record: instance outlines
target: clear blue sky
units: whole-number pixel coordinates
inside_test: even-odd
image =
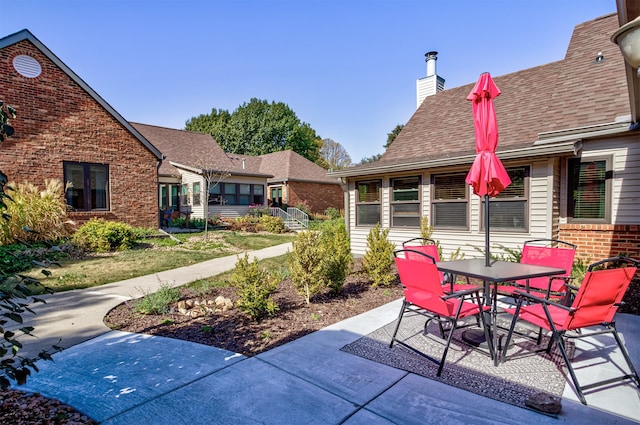
[[[405,123],[415,111],[415,80],[425,76],[424,52],[438,50],[437,73],[445,79],[447,89],[475,82],[479,74],[485,71],[497,76],[562,59],[575,25],[616,11],[615,0],[253,0],[0,0],[0,38],[27,28],[127,120],[180,129],[188,119],[216,108],[232,111],[252,97],[286,103],[302,121],[309,123],[322,138],[331,138],[344,146],[354,162],[384,151],[387,134],[398,124]]]

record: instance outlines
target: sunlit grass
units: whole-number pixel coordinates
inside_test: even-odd
[[[216,258],[236,254],[242,251],[259,249],[292,241],[293,236],[240,234],[224,232],[226,236],[215,235],[211,232],[211,239],[188,242],[198,234],[179,234],[173,235],[184,242],[178,243],[168,238],[147,239],[142,240],[139,247],[132,250],[95,256],[80,260],[61,260],[60,265],[49,268],[50,276],[45,276],[40,273],[40,269],[34,269],[28,274],[39,279],[46,286],[56,291],[62,291],[92,287],[190,265]]]

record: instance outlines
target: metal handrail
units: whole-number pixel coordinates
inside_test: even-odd
[[[308,226],[308,215],[302,211],[297,208],[291,207],[285,211],[278,207],[271,207],[271,215],[276,217],[280,217],[285,223],[288,222],[294,221],[298,223],[305,228],[309,227]]]
[[[287,213],[295,220],[299,222],[303,227],[307,228],[308,226],[309,218],[307,214],[303,211],[297,208],[293,207],[288,207],[287,209]]]

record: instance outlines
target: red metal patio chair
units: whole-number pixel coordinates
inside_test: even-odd
[[[640,379],[622,342],[615,327],[615,315],[632,278],[637,271],[638,261],[624,257],[613,257],[590,265],[571,305],[567,306],[522,291],[518,292],[518,302],[516,307],[505,310],[514,315],[502,355],[504,361],[517,320],[523,320],[551,332],[551,338],[545,352],[549,353],[555,341],[566,364],[580,401],[587,405],[583,391],[621,381],[632,380],[640,389]],[[586,385],[580,386],[566,351],[564,339],[587,337],[611,332],[631,372],[619,376]],[[617,268],[601,268],[607,266],[617,266]],[[597,327],[590,330],[584,328]],[[525,305],[525,300],[531,304]]]
[[[426,254],[434,259],[436,263],[440,261],[438,248],[435,240],[428,238],[417,237],[408,240],[402,243],[403,249],[414,250]],[[450,293],[477,288],[479,285],[473,285],[468,282],[465,284],[456,283],[456,276],[454,276],[438,271],[441,282],[445,288],[444,289],[445,293]],[[411,251],[406,254],[412,256]],[[415,259],[419,260],[422,258],[418,257]]]
[[[482,305],[479,294],[481,288],[475,288],[450,294],[445,294],[437,269],[435,258],[417,250],[409,249],[394,250],[395,260],[405,297],[390,344],[390,349],[396,342],[410,349],[426,358],[439,364],[437,376],[441,374],[454,331],[458,327],[458,320],[470,316],[479,316],[488,339],[488,333],[481,312],[490,308]],[[432,320],[437,321],[443,339],[446,330],[448,330],[448,335],[442,357],[439,361],[418,350],[396,337],[405,313],[418,313],[428,318],[425,324],[425,334],[427,330],[427,325]],[[463,297],[475,294],[477,303],[464,301]],[[449,328],[445,330],[443,324],[449,324]]]
[[[507,285],[498,285],[497,292],[503,295],[514,296],[516,291],[524,291],[536,296],[548,299],[553,299],[559,301],[567,296],[567,285],[570,280],[576,251],[576,245],[559,240],[551,239],[537,239],[524,242],[520,263],[559,268],[566,270],[565,274],[548,277],[533,278],[514,282]],[[571,300],[566,300],[567,305]]]

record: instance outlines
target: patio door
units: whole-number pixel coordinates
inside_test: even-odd
[[[278,187],[273,187],[270,189],[271,195],[270,197],[271,201],[271,206],[274,207],[282,207],[282,186],[276,186]]]
[[[179,194],[180,184],[172,184],[164,183],[159,185],[159,200],[160,220],[162,220],[165,212],[170,210],[175,211],[179,211]]]

